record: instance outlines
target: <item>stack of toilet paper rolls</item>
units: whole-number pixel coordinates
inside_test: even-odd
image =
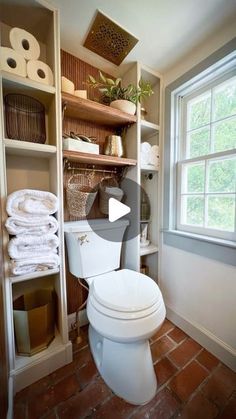
[[[67,78],[63,76],[61,78],[61,91],[67,93],[86,99],[87,99],[87,91],[85,90],[75,90],[75,86],[73,82]]]
[[[160,146],[156,145],[151,146],[151,144],[147,142],[143,142],[141,145],[141,167],[150,166],[156,167],[154,168],[157,169],[159,168],[159,147]]]
[[[23,77],[27,77],[32,80],[49,85],[54,85],[52,69],[45,63],[37,59],[40,57],[40,45],[36,38],[30,33],[20,28],[15,27],[10,30],[9,37],[10,43],[12,48],[4,47],[0,47],[0,69]]]

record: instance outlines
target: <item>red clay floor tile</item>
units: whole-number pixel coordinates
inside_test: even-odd
[[[219,415],[219,419],[235,419],[236,417],[236,393],[235,395],[229,402],[226,406],[221,415]]]
[[[196,342],[190,338],[189,338],[182,343],[178,346],[178,347],[168,354],[168,358],[175,364],[179,367],[183,367],[189,361],[201,350],[201,346]]]
[[[148,404],[138,409],[131,417],[133,419],[142,419],[146,418],[151,419],[168,419],[172,417],[176,413],[179,408],[179,403],[175,397],[171,393],[168,389],[164,388],[164,389],[157,393],[153,400]]]
[[[207,383],[203,386],[202,391],[205,396],[211,401],[215,403],[217,406],[222,407],[226,405],[227,401],[236,389],[236,373],[235,373],[227,367],[221,364],[213,373]]]
[[[212,403],[205,398],[201,393],[197,393],[185,406],[178,416],[178,419],[200,419],[198,418],[207,419],[212,419],[216,417],[218,413],[218,408]]]
[[[197,357],[198,362],[200,363],[210,371],[214,369],[219,363],[219,360],[212,354],[205,349],[203,349],[203,350]]]
[[[46,413],[55,406],[61,402],[71,397],[79,390],[79,384],[75,374],[65,378],[58,383],[54,386],[52,386],[38,397],[35,397],[30,400],[28,407],[28,419],[34,419],[39,418]]]
[[[164,358],[158,362],[154,365],[155,373],[156,373],[157,381],[158,385],[160,386],[168,380],[174,375],[177,370],[177,368],[166,358]]]
[[[186,401],[202,382],[206,378],[208,374],[205,369],[201,366],[195,361],[193,361],[182,370],[170,381],[169,386],[172,390],[182,401]]]
[[[83,367],[78,370],[77,375],[79,383],[81,388],[83,388],[96,378],[97,375],[98,377],[98,371],[95,364],[93,360],[91,360]]]
[[[76,395],[65,402],[57,408],[57,414],[59,419],[81,419],[94,413],[97,407],[108,398],[112,394],[109,388],[105,384],[102,379],[98,378],[95,382],[84,388],[84,390],[76,394]]]
[[[174,344],[167,336],[163,336],[151,345],[151,350],[153,361],[154,362],[155,362],[161,357],[171,350],[174,346]]]
[[[174,324],[173,324],[167,319],[166,318],[163,324],[159,330],[152,336],[151,341],[152,342],[153,342],[174,328]]]
[[[73,357],[74,359],[73,363],[74,362],[76,364],[76,368],[80,368],[82,367],[92,360],[92,357],[91,352],[88,346],[84,348],[75,353]]]
[[[170,331],[167,335],[171,338],[177,343],[179,343],[184,340],[184,339],[188,337],[182,330],[177,327],[174,328],[174,329]]]
[[[116,396],[114,396],[104,403],[103,405],[96,409],[92,416],[95,419],[106,419],[110,418],[115,419],[124,419],[128,417],[133,411],[134,409],[134,405],[132,405],[123,400]]]

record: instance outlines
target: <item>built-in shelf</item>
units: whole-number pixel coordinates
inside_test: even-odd
[[[51,275],[56,274],[59,272],[59,266],[58,268],[45,270],[43,271],[39,271],[23,275],[10,276],[10,278],[9,278],[12,284],[30,280],[38,278],[46,277]]]
[[[55,154],[57,150],[55,146],[44,144],[35,143],[16,140],[10,139],[4,139],[4,143],[6,152],[8,154],[22,156],[37,157],[50,158]]]
[[[135,166],[137,163],[137,161],[133,159],[123,158],[104,155],[99,154],[99,155],[87,153],[78,152],[72,151],[68,151],[64,150],[63,153],[63,157],[69,160],[69,161],[73,161],[88,164],[106,165],[117,166]]]
[[[54,86],[50,86],[46,84],[37,82],[26,77],[19,76],[2,70],[0,72],[0,77],[1,75],[3,81],[3,85],[6,86],[12,87],[17,91],[20,87],[24,87],[24,89],[29,90],[35,89],[49,94],[55,94],[55,88]]]
[[[159,167],[157,167],[150,165],[145,165],[141,166],[141,171],[146,172],[153,173],[157,173],[159,171]]]
[[[140,256],[143,256],[151,254],[158,252],[158,246],[157,246],[153,244],[149,244],[148,246],[144,247],[140,247]]]
[[[56,329],[55,333],[55,337],[52,342],[51,342],[47,348],[35,354],[36,355],[28,356],[16,355],[15,362],[15,367],[13,371],[12,370],[13,374],[20,370],[25,370],[32,367],[33,365],[39,363],[37,362],[41,362],[42,359],[50,358],[48,357],[54,356],[55,353],[63,347],[63,344],[62,339],[60,335]]]
[[[160,128],[159,125],[155,124],[145,120],[141,119],[141,136],[143,140],[145,137],[149,137],[153,135],[158,132]]]
[[[86,99],[80,98],[66,93],[62,93],[62,102],[65,107],[64,111],[64,115],[69,117],[76,118],[87,121],[92,122],[103,125],[110,126],[123,126],[132,124],[136,122],[136,116],[134,116],[100,103]]]

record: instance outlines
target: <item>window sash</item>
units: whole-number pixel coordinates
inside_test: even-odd
[[[225,157],[236,157],[236,149],[227,151],[199,157],[200,158],[186,159],[178,162],[177,165],[177,221],[176,219],[177,229],[180,230],[200,234],[231,240],[236,240],[236,191],[232,192],[207,192],[207,184],[209,169],[208,167],[210,162],[218,160],[219,162],[223,161]],[[224,230],[210,228],[206,226],[198,226],[194,225],[186,224],[182,222],[182,196],[198,196],[203,197],[204,201],[204,225],[207,220],[207,210],[208,210],[206,205],[208,196],[234,196],[235,204],[234,226],[234,230],[235,231],[231,232]],[[204,163],[205,167],[205,181],[204,188],[203,192],[182,192],[183,172],[183,167],[190,163]]]

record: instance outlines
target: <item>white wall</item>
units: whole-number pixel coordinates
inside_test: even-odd
[[[235,267],[228,265],[172,247],[162,244],[161,251],[160,284],[167,308],[168,317],[222,360],[232,368],[236,370],[236,271]],[[169,84],[233,38],[235,34],[236,21],[211,37],[208,42],[198,47],[164,75],[165,85]]]

